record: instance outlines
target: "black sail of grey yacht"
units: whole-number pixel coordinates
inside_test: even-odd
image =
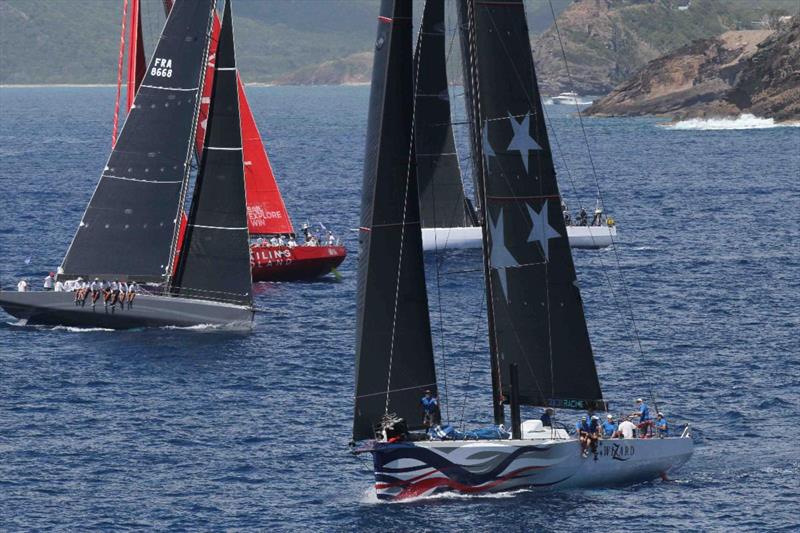
[[[184,239],[179,243],[179,227],[187,194],[201,92],[204,79],[215,0],[178,0],[172,9],[129,114],[58,273],[58,279],[134,282],[143,288],[133,302],[104,303],[103,298],[77,301],[73,292],[0,292],[0,304],[8,313],[31,324],[123,329],[145,327],[215,325],[251,326],[253,315],[240,124],[231,7],[226,1],[220,37],[204,150],[200,156]]]

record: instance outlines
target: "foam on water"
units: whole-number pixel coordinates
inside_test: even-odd
[[[722,130],[740,130],[763,129],[786,127],[800,127],[800,123],[776,123],[774,119],[757,117],[751,114],[743,114],[738,117],[734,118],[689,119],[670,124],[661,125],[661,127],[671,130],[707,130],[711,131]]]

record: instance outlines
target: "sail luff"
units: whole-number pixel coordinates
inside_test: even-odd
[[[419,402],[426,389],[437,391],[425,280],[413,144],[413,98],[411,2],[404,0],[382,0],[375,49],[363,178],[357,300],[355,392],[353,438],[358,440],[372,437],[374,426],[387,411],[406,419],[411,430],[422,427],[422,415]]]
[[[421,217],[423,228],[440,227],[464,227],[472,225],[467,206],[453,133],[446,67],[447,61],[444,1],[426,1],[415,54],[416,87],[415,94],[416,103],[415,141]]]
[[[497,346],[497,356],[501,369],[516,362],[519,368],[521,403],[576,408],[604,406],[565,226],[560,207],[560,198],[532,57],[523,0],[496,2],[466,0],[472,10],[475,47],[476,130],[481,133],[479,146],[482,154],[485,253]],[[503,388],[508,388],[506,372],[501,372]]]
[[[226,0],[219,38],[205,141],[198,171],[178,267],[173,284],[175,293],[184,297],[225,301],[248,306],[252,304],[252,283],[249,253],[241,127],[233,30],[230,0]]]
[[[196,106],[199,98],[199,85],[202,81],[202,63],[207,47],[212,0],[184,1],[177,3],[165,25],[143,82],[78,227],[60,268],[59,275],[129,279],[144,282],[166,282],[171,260],[181,198],[187,180]]]
[[[475,29],[474,5],[471,1],[461,0],[459,4],[459,19],[464,83],[471,138],[471,152],[473,160],[473,176],[476,186],[476,197],[480,220],[486,220],[485,203],[486,181],[481,130],[480,88],[479,84]],[[488,335],[490,354],[490,368],[492,388],[492,398],[493,418],[496,425],[504,423],[504,410],[503,403],[505,399],[503,388],[494,319],[494,301],[492,293],[488,235],[484,228],[482,232],[482,255],[486,296]]]

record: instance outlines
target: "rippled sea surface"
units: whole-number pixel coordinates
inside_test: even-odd
[[[61,529],[86,531],[152,528],[182,530],[436,530],[494,531],[603,529],[794,530],[798,528],[800,373],[800,127],[728,131],[670,130],[649,119],[583,119],[607,210],[618,221],[620,242],[616,250],[575,252],[601,383],[616,412],[633,409],[632,398],[653,393],[672,424],[692,422],[696,443],[696,454],[669,482],[657,481],[624,488],[476,497],[444,497],[402,504],[377,503],[368,466],[349,454],[353,383],[355,256],[368,87],[335,88],[249,88],[248,93],[294,223],[323,222],[345,238],[350,255],[341,268],[342,280],[257,285],[258,314],[253,334],[172,330],[113,332],[21,327],[0,311],[0,530]],[[23,276],[36,283],[59,265],[109,154],[114,90],[110,88],[0,88],[0,284],[8,290]],[[473,426],[491,423],[487,349],[479,253],[465,250],[428,259],[428,281],[439,376],[447,391],[445,416],[453,423]],[[546,106],[558,143],[559,180],[571,208],[594,207],[596,191],[578,119],[564,106]],[[632,334],[631,307],[644,351],[640,354]]]

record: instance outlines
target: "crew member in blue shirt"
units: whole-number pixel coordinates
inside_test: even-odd
[[[608,414],[605,421],[602,426],[603,432],[604,437],[611,438],[618,429],[618,424],[614,421],[614,417],[612,414]]]
[[[657,418],[655,422],[655,427],[659,438],[665,438],[668,434],[668,425],[666,420],[661,412],[657,413]]]
[[[649,412],[649,408],[642,398],[636,400],[638,413],[634,413],[634,416],[638,414],[639,418],[639,423],[637,426],[639,433],[642,438],[645,438],[652,435],[652,430],[653,422]]]
[[[423,424],[427,429],[439,423],[438,416],[439,411],[438,404],[438,399],[434,396],[432,394],[431,390],[426,390],[425,395],[421,398],[420,402],[423,408]]]
[[[595,455],[595,461],[597,458],[597,444],[600,433],[600,427],[599,418],[590,410],[588,414],[578,422],[577,427],[581,445],[581,452],[583,457],[587,457],[589,452],[589,446],[591,450]]]
[[[546,408],[544,412],[541,416],[540,419],[544,427],[552,427],[552,415],[554,414],[554,410],[551,408]]]

